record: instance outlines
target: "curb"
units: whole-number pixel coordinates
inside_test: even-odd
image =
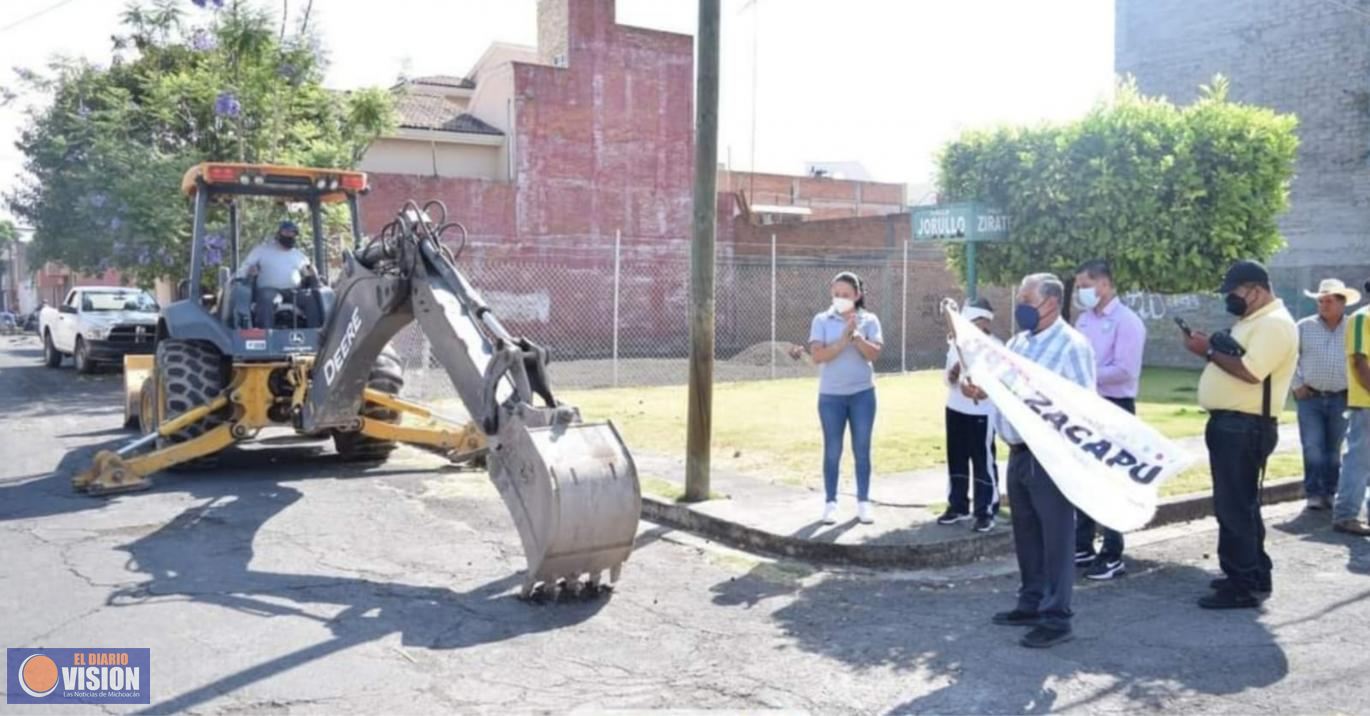
[[[1147,525],[1146,529],[1207,518],[1213,515],[1212,496],[1210,492],[1193,495],[1172,497],[1161,501],[1151,522]],[[1295,500],[1303,498],[1303,477],[1298,477],[1265,483],[1261,491],[1261,505],[1267,505]]]
[[[959,539],[911,545],[885,544],[853,545],[816,541],[769,532],[701,513],[688,506],[643,494],[642,499],[642,517],[653,522],[694,533],[739,550],[819,564],[857,567],[926,569],[958,566],[986,558],[1004,556],[1013,552],[1012,530],[1001,530],[985,535],[969,535]],[[1169,498],[1159,503],[1155,516],[1145,529],[1208,518],[1212,515],[1212,498],[1210,493]],[[1262,504],[1267,505],[1303,498],[1303,478],[1293,478],[1263,485]]]

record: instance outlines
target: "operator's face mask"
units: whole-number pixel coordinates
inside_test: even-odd
[[[293,235],[289,235],[282,233],[278,233],[277,239],[281,246],[288,249],[294,248],[296,242],[297,236]]]
[[[841,314],[847,313],[853,310],[855,306],[855,300],[848,298],[835,296],[832,300],[833,301],[832,306],[834,311]]]

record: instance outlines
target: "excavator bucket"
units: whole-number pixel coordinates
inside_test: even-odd
[[[584,574],[591,589],[601,586],[603,571],[609,570],[609,583],[617,582],[622,564],[632,552],[641,509],[641,495],[634,462],[615,427],[609,422],[564,424],[547,427],[505,426],[490,457],[490,475],[514,519],[529,566],[522,593],[528,598],[541,586],[550,589],[560,582],[575,589]]]

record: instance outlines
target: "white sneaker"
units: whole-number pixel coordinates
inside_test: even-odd
[[[822,515],[822,523],[830,525],[837,523],[837,510],[838,506],[836,502],[826,502]]]
[[[872,506],[871,502],[868,501],[858,502],[858,520],[863,524],[870,524],[874,522]]]

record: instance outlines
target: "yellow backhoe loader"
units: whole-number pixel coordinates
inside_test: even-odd
[[[124,417],[144,434],[117,450],[99,452],[90,468],[73,478],[76,489],[96,495],[148,488],[153,472],[204,459],[271,426],[287,426],[308,437],[331,436],[340,455],[361,460],[383,459],[400,442],[438,451],[457,461],[483,460],[517,527],[529,566],[522,594],[566,586],[596,589],[616,581],[633,544],[642,505],[634,461],[612,423],[584,423],[577,409],[555,399],[547,373],[548,351],[529,340],[511,335],[461,271],[446,242],[465,248],[465,228],[448,220],[440,202],[406,203],[381,233],[343,253],[341,271],[331,286],[324,275],[266,299],[251,277],[239,277],[240,202],[255,197],[309,208],[314,266],[326,266],[321,208],[333,202],[347,205],[355,237],[361,237],[357,197],[367,189],[366,175],[356,171],[206,162],[187,171],[181,188],[195,202],[191,268],[180,299],[160,310],[155,355],[126,358]],[[442,418],[429,407],[398,397],[404,379],[399,361],[387,345],[399,331],[416,321],[473,421],[464,425]],[[227,217],[227,246],[206,244],[209,214]],[[211,254],[223,252],[212,295],[201,289]],[[268,311],[254,310],[262,299],[273,301]]]

